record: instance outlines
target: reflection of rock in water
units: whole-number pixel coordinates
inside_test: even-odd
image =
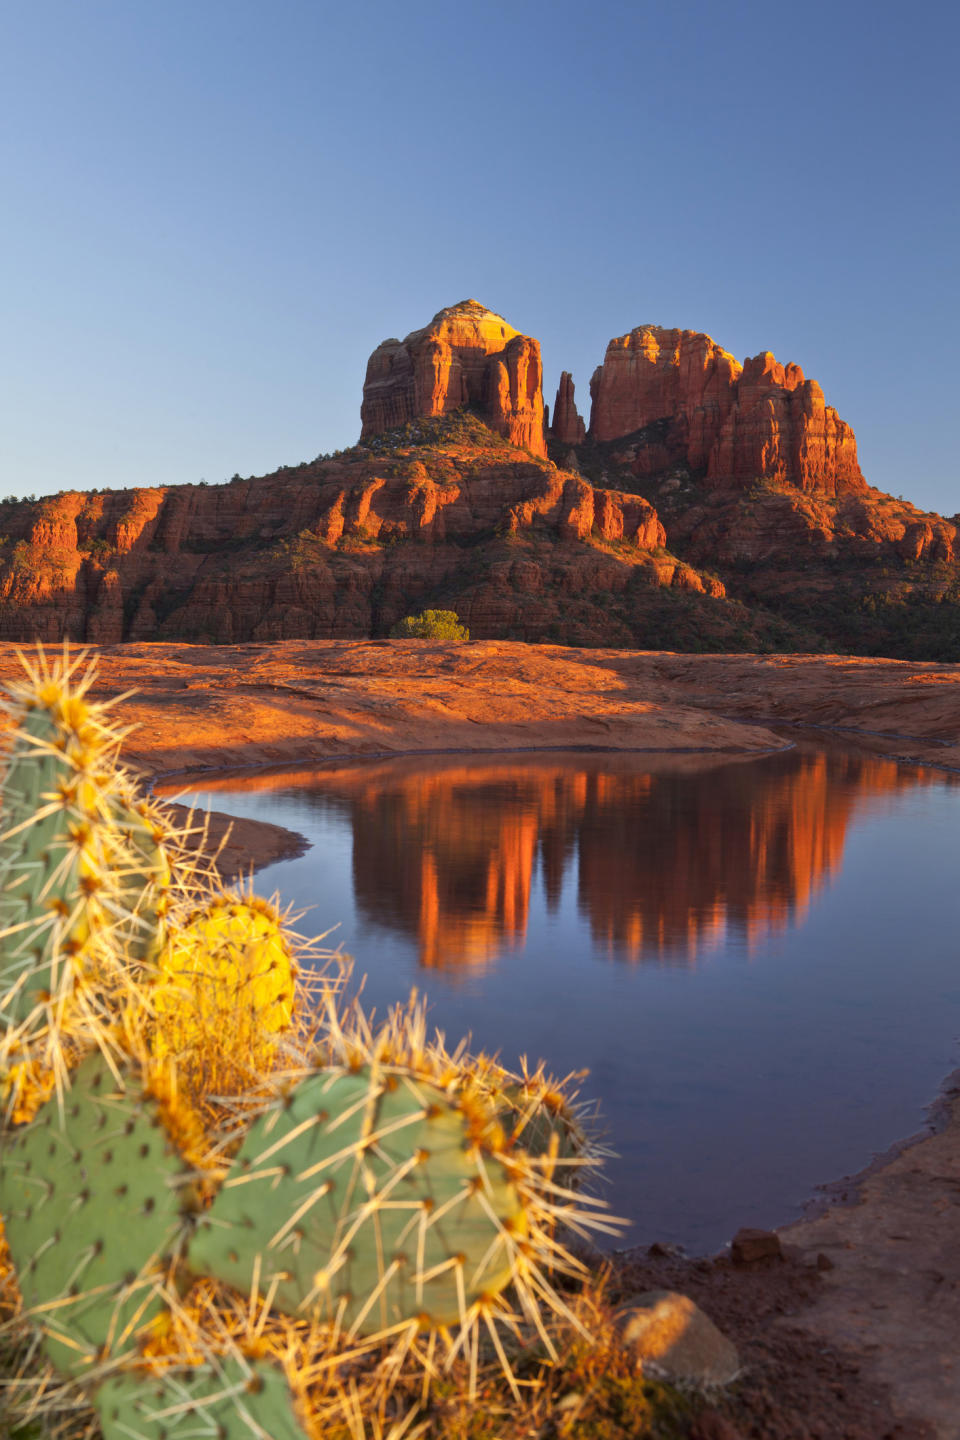
[[[804,916],[816,892],[839,871],[849,823],[865,805],[906,787],[945,779],[874,757],[800,748],[756,760],[725,762],[703,755],[644,760],[626,755],[402,760],[317,771],[296,776],[298,798],[349,816],[353,829],[353,874],[358,907],[367,919],[417,938],[422,965],[451,970],[488,964],[502,947],[523,940],[533,880],[539,866],[548,907],[555,909],[577,862],[577,905],[589,921],[597,949],[618,959],[692,962],[734,929],[750,944]],[[261,778],[259,786],[291,784],[293,774]]]
[[[548,904],[553,909],[578,858],[578,905],[588,918],[597,947],[619,958],[694,961],[734,927],[751,944],[805,914],[813,896],[839,870],[848,826],[856,809],[869,799],[930,778],[884,760],[794,751],[756,763],[717,765],[699,773],[608,771],[599,757],[564,763],[451,765],[392,778],[385,766],[378,777],[356,775],[356,788],[331,775],[342,801],[349,795],[354,828],[354,875],[358,904],[370,919],[418,936],[422,964],[450,968],[486,964],[501,947],[523,936],[538,858]]]
[[[753,942],[805,914],[813,894],[839,869],[847,829],[863,777],[852,779],[825,756],[793,754],[763,767],[717,769],[708,781],[660,775],[639,803],[631,804],[608,792],[591,795],[579,824],[579,904],[590,920],[594,938],[611,952],[635,959],[658,957],[691,960],[720,942],[731,925]],[[895,773],[895,765],[869,761],[867,766]]]
[[[419,939],[421,963],[430,968],[485,965],[504,944],[523,937],[526,928],[538,833],[537,786],[506,778],[503,783],[477,783],[466,769],[451,773],[408,778],[400,789],[388,788],[357,798],[352,807],[354,832],[353,867],[357,903],[370,920],[415,934]]]

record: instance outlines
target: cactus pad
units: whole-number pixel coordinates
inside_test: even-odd
[[[64,1099],[62,1118],[56,1098],[45,1104],[32,1123],[6,1136],[0,1155],[0,1208],[27,1312],[44,1333],[45,1348],[57,1369],[77,1376],[102,1353],[124,1353],[134,1333],[159,1310],[161,1302],[156,1292],[160,1258],[174,1247],[182,1223],[178,1188],[184,1165],[170,1145],[155,1105],[134,1089],[120,1091],[103,1057],[96,1053],[81,1064]]]
[[[96,1394],[95,1400],[104,1440],[196,1440],[196,1436],[218,1440],[306,1440],[307,1433],[295,1414],[291,1392],[281,1371],[264,1363],[231,1358],[186,1371],[169,1372],[162,1376],[129,1373],[105,1382]]]
[[[207,1027],[237,1024],[248,1013],[255,1030],[275,1035],[289,1024],[293,1008],[294,966],[279,918],[272,906],[257,898],[241,899],[219,896],[170,934],[159,963],[161,981],[169,982],[157,992],[158,1045],[162,1052],[186,1050]]]
[[[534,1160],[544,1162],[551,1170],[555,1165],[575,1167],[589,1151],[589,1142],[573,1110],[562,1095],[539,1082],[539,1076],[531,1083],[506,1082],[498,1094],[497,1112],[511,1143],[518,1145]]]
[[[407,1320],[437,1326],[463,1322],[472,1303],[494,1296],[514,1277],[516,1243],[525,1234],[526,1218],[520,1195],[496,1152],[503,1135],[488,1109],[392,1067],[368,1066],[354,1071],[317,1071],[253,1124],[209,1213],[202,1218],[187,1255],[190,1266],[248,1293],[257,1285],[286,1313],[336,1318],[353,1333],[372,1334]]]
[[[154,950],[171,874],[157,824],[151,808],[135,804],[132,783],[115,761],[120,738],[103,706],[86,699],[93,671],[77,676],[78,661],[63,660],[50,667],[42,656],[22,681],[9,685],[4,704],[14,723],[0,800],[0,1071],[39,1055],[56,1062],[61,1034],[94,1039],[110,994],[123,987],[122,974],[130,962],[144,962]]]
[[[156,1059],[174,1056],[183,1087],[197,1094],[230,1094],[244,1091],[273,1064],[280,1034],[290,1026],[294,1005],[296,969],[282,924],[274,907],[256,897],[240,898],[219,896],[171,930],[159,958],[159,982],[152,1000],[156,1020],[152,1048]]]

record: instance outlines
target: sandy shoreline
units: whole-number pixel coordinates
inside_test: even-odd
[[[225,648],[168,644],[102,647],[96,694],[105,696],[133,688],[139,693],[124,705],[124,720],[136,726],[125,756],[151,780],[175,774],[201,784],[204,773],[242,767],[441,751],[447,753],[575,749],[752,756],[789,744],[767,726],[810,726],[846,735],[876,752],[915,763],[960,770],[960,667],[838,657],[699,656],[620,651],[594,651],[494,642],[447,646],[430,642],[290,641]],[[846,1183],[846,1200],[779,1232],[802,1276],[803,1301],[796,1313],[769,1322],[790,1332],[796,1345],[835,1347],[864,1382],[878,1387],[890,1411],[875,1436],[924,1433],[894,1426],[920,1416],[942,1440],[960,1440],[960,1269],[960,1097],[955,1091],[940,1104],[938,1126]],[[277,826],[237,820],[221,868],[231,876],[302,850],[303,838]],[[15,646],[0,645],[0,680],[17,673]],[[675,1262],[696,1289],[696,1262]],[[213,816],[210,832],[217,840],[230,817]]]

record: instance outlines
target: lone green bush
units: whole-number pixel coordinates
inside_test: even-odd
[[[469,629],[461,624],[456,612],[445,610],[427,610],[419,614],[406,616],[393,627],[390,633],[393,638],[415,638],[465,641],[469,640]]]

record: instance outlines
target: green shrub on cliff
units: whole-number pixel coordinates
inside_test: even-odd
[[[427,610],[419,614],[407,616],[397,623],[390,632],[392,638],[415,638],[465,641],[469,640],[469,629],[460,623],[458,615],[454,611],[442,610]]]

